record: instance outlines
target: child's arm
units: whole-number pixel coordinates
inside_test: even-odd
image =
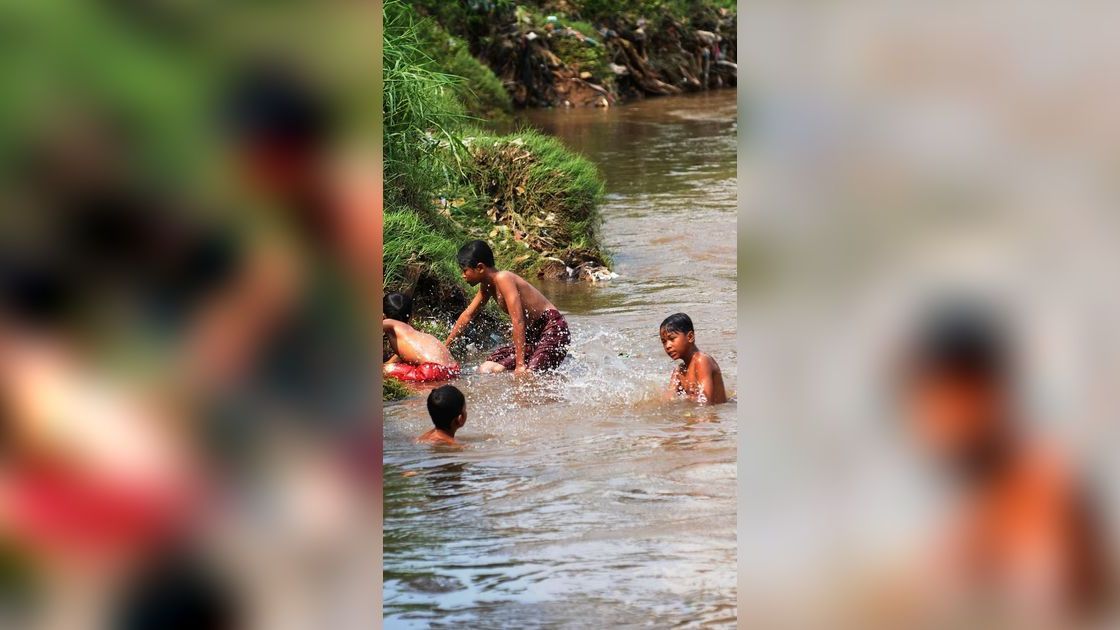
[[[515,350],[515,372],[526,372],[525,359],[525,316],[521,300],[520,292],[515,282],[510,279],[507,279],[498,286],[503,295],[512,326],[512,339]]]
[[[471,302],[456,321],[444,343],[449,350],[452,343],[457,336],[466,328],[476,315],[483,305],[488,297],[485,288],[480,288]]]
[[[700,382],[698,401],[712,404],[723,401],[717,397],[717,391],[716,383],[717,379],[723,380],[714,362],[710,357],[705,357],[698,365],[698,374]]]
[[[709,362],[705,361],[698,366],[699,370],[700,383],[698,401],[703,402],[707,402],[712,401],[712,397],[714,393],[714,385],[712,368]]]
[[[382,321],[383,332],[387,341],[391,355],[384,363],[387,365],[401,361],[396,332],[396,321],[387,319]]]
[[[669,387],[666,393],[666,399],[672,400],[676,398],[680,390],[680,379],[681,373],[679,368],[675,365],[670,378]]]

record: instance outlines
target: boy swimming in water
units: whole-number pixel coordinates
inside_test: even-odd
[[[540,291],[516,274],[496,269],[492,250],[484,241],[476,240],[463,246],[458,253],[457,259],[464,278],[471,286],[482,284],[477,294],[455,323],[445,343],[449,347],[454,340],[467,326],[491,297],[510,317],[512,325],[512,343],[495,350],[479,368],[479,372],[492,373],[510,370],[517,372],[556,369],[566,356],[571,337],[566,321],[557,309]]]
[[[683,313],[677,313],[666,318],[660,325],[660,337],[663,347],[670,358],[684,362],[673,371],[670,382],[670,389],[676,396],[690,399],[703,404],[717,404],[726,403],[727,399],[720,369],[714,359],[699,350],[695,343],[695,334],[693,324],[689,316]]]
[[[444,385],[431,391],[427,399],[427,409],[435,427],[417,438],[417,443],[452,445],[461,444],[454,439],[456,431],[465,424],[467,417],[465,398],[459,389],[451,385]]]
[[[409,297],[399,293],[390,293],[383,298],[383,332],[394,355],[383,365],[383,375],[401,380],[419,382],[446,380],[457,377],[461,370],[446,347],[435,337],[412,328],[409,324],[412,303]]]

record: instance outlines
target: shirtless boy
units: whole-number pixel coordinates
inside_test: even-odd
[[[670,389],[676,396],[693,400],[702,404],[719,404],[727,402],[727,398],[719,366],[713,358],[699,350],[695,342],[695,334],[693,324],[689,316],[683,313],[677,313],[666,318],[660,325],[660,337],[662,345],[669,357],[683,362],[673,372],[670,382]]]
[[[444,385],[430,391],[427,401],[427,406],[434,428],[426,432],[417,438],[418,443],[446,445],[459,445],[460,443],[454,439],[455,433],[465,424],[467,417],[465,398],[461,391],[452,385]]]
[[[459,376],[460,368],[446,347],[435,337],[412,328],[408,323],[411,316],[411,299],[399,293],[390,293],[383,298],[383,330],[393,354],[383,367],[384,375],[402,380],[420,382],[447,380]]]
[[[1046,442],[1029,436],[1022,424],[1022,410],[1015,402],[1016,385],[1007,344],[991,319],[971,308],[937,313],[922,329],[904,364],[903,401],[908,423],[920,442],[956,483],[958,506],[949,524],[947,544],[937,550],[942,603],[948,605],[955,595],[986,593],[993,611],[1013,627],[1067,627],[1092,617],[1107,592],[1109,572],[1102,560],[1104,547],[1093,501],[1069,460]]]
[[[492,249],[483,241],[477,239],[460,248],[457,258],[464,279],[471,285],[481,285],[475,297],[457,320],[445,342],[448,347],[467,326],[490,298],[494,298],[499,307],[509,315],[512,323],[512,343],[495,350],[479,368],[480,373],[494,373],[509,370],[516,372],[556,369],[566,356],[571,337],[566,321],[553,304],[538,290],[513,272],[496,270]]]

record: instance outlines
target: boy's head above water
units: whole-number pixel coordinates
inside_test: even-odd
[[[459,389],[451,385],[444,385],[431,391],[427,399],[427,408],[435,428],[453,437],[455,432],[465,424],[467,417],[465,398]]]
[[[905,409],[919,441],[937,456],[968,469],[979,467],[1004,443],[1012,430],[1014,396],[1011,360],[1007,342],[998,323],[987,314],[972,308],[957,307],[940,311],[924,323],[907,357],[903,393]]]
[[[257,183],[275,191],[290,192],[314,171],[314,162],[321,157],[330,137],[334,120],[333,113],[321,94],[293,68],[275,61],[256,64],[244,71],[229,95],[225,108],[224,123],[238,149],[251,177]]]
[[[493,252],[487,243],[481,240],[474,240],[463,246],[457,254],[457,261],[462,271],[463,277],[471,286],[477,285],[484,277],[486,271],[495,267],[495,261]]]
[[[683,313],[676,313],[668,317],[661,323],[659,331],[662,346],[669,357],[675,360],[687,358],[695,351],[695,336],[693,323],[688,315]]]
[[[384,296],[383,301],[383,317],[407,323],[411,319],[412,305],[412,299],[406,295],[399,293],[389,293]]]

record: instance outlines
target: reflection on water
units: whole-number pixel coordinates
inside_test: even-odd
[[[736,604],[735,481],[736,447],[735,403],[707,409],[662,398],[672,366],[658,344],[657,324],[677,310],[689,313],[697,326],[697,343],[720,363],[729,393],[737,392],[735,344],[735,93],[654,99],[610,110],[533,111],[528,123],[556,136],[600,165],[608,180],[603,232],[621,278],[598,285],[547,283],[541,288],[567,316],[574,336],[570,356],[559,373],[526,377],[469,375],[458,382],[468,401],[469,420],[458,436],[466,447],[454,452],[412,444],[412,439],[430,427],[422,396],[388,406],[385,413],[385,627],[513,627],[522,624],[607,626],[622,623],[734,625]]]

